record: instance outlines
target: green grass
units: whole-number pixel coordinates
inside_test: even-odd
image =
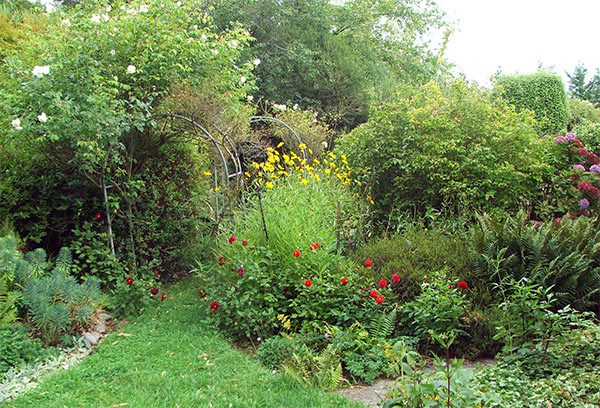
[[[12,401],[5,401],[2,407],[86,407],[193,407],[311,407],[360,407],[342,397],[298,384],[282,373],[274,374],[248,355],[232,348],[230,344],[211,327],[207,302],[198,299],[196,286],[189,281],[170,288],[168,299],[156,309],[147,313],[122,329],[108,336],[99,346],[97,352],[77,366],[50,376],[36,389]]]

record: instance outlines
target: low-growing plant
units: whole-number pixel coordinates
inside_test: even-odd
[[[11,367],[17,369],[24,364],[33,362],[37,360],[45,358],[52,354],[54,349],[50,348],[44,348],[41,341],[35,338],[31,338],[26,326],[20,323],[16,323],[0,327],[0,374],[4,373]]]
[[[428,282],[421,283],[421,293],[411,302],[405,303],[401,308],[401,327],[420,339],[425,349],[426,355],[431,347],[431,341],[437,337],[452,333],[463,334],[466,327],[465,317],[467,316],[468,303],[465,293],[468,289],[468,283],[464,281],[449,281],[443,272],[437,276],[433,276]]]
[[[267,367],[273,369],[281,368],[284,362],[292,358],[293,353],[300,354],[300,348],[304,346],[295,339],[287,336],[273,336],[261,342],[256,352],[256,355],[260,362]]]
[[[332,390],[338,387],[343,378],[342,373],[342,365],[339,357],[333,347],[330,345],[318,354],[316,354],[310,351],[301,355],[293,354],[291,359],[287,360],[283,365],[284,371],[290,376],[299,382],[319,387],[328,390]]]

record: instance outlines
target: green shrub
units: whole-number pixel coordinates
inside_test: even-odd
[[[578,139],[588,148],[588,150],[596,154],[600,154],[600,118],[596,121],[592,122],[592,121],[583,123],[578,125],[573,129],[573,133],[577,134]]]
[[[277,336],[273,336],[261,342],[257,350],[256,355],[261,363],[267,367],[273,369],[281,368],[284,362],[292,357],[294,353],[300,354],[301,343],[289,337]]]
[[[492,290],[492,283],[501,284],[507,279],[519,280],[525,277],[531,284],[540,285],[551,290],[557,298],[556,307],[560,308],[569,305],[578,310],[584,310],[598,302],[600,289],[600,248],[597,244],[600,238],[596,220],[582,217],[574,221],[567,220],[552,222],[532,223],[523,212],[511,217],[479,216],[470,239],[470,257],[474,265],[473,288],[475,293],[474,300],[484,305],[498,300],[499,293]]]
[[[431,272],[446,267],[450,275],[457,277],[464,276],[469,270],[469,261],[464,255],[467,249],[467,245],[462,233],[448,233],[444,227],[429,229],[416,226],[391,236],[385,236],[371,240],[365,245],[361,246],[351,255],[356,262],[362,262],[366,259],[372,260],[374,267],[361,269],[361,275],[366,281],[377,282],[382,278],[391,281],[391,289],[400,301],[412,301],[420,291],[420,285]],[[400,278],[399,282],[393,282],[394,273]]]
[[[35,338],[31,338],[27,329],[23,324],[15,323],[17,324],[0,327],[0,375],[12,367],[16,369],[25,364],[50,356],[53,352],[53,348],[44,348],[40,340]]]
[[[567,96],[564,84],[559,75],[546,72],[538,72],[534,74],[524,75],[519,74],[500,76],[495,84],[496,88],[507,101],[515,106],[519,112],[529,110],[534,112],[539,135],[553,135],[565,132],[569,119]]]
[[[435,336],[449,335],[450,333],[463,334],[466,326],[464,318],[467,316],[468,304],[465,293],[468,289],[468,282],[465,286],[443,277],[446,275],[442,272],[428,281],[421,284],[421,293],[412,301],[401,306],[401,326],[403,331],[407,331],[421,340],[427,354]]]
[[[569,98],[568,102],[569,108],[569,117],[570,115],[569,127],[571,131],[575,131],[578,126],[587,124],[600,122],[600,109],[594,106],[594,104],[585,100],[574,98]]]
[[[396,95],[393,101],[372,110],[369,121],[338,140],[337,150],[347,155],[353,175],[373,198],[375,215],[380,224],[399,218],[407,213],[426,215],[433,212],[457,216],[471,214],[472,209],[484,209],[490,211],[504,211],[515,210],[536,195],[538,183],[550,169],[542,158],[547,147],[535,134],[533,118],[527,113],[517,113],[503,101],[491,99],[489,95],[459,80],[445,87],[430,83],[413,92]]]

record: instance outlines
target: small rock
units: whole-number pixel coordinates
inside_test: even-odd
[[[101,334],[104,334],[108,331],[103,323],[97,323],[95,326],[95,331]]]
[[[100,338],[100,333],[96,332],[87,332],[83,333],[84,342],[89,342],[91,346],[93,346],[97,344]],[[87,343],[86,344],[87,347]]]
[[[104,313],[99,313],[98,316],[101,322],[105,323],[114,319],[111,315]]]

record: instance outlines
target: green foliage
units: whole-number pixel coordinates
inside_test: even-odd
[[[333,347],[330,345],[319,354],[315,355],[311,352],[301,355],[293,354],[292,358],[283,364],[283,368],[286,373],[300,383],[304,383],[328,390],[332,390],[338,387],[342,380],[342,366],[339,357]]]
[[[16,294],[8,291],[8,286],[5,281],[5,278],[0,276],[0,327],[13,323],[16,319],[16,313],[17,311],[15,305],[17,298],[18,298]]]
[[[40,340],[35,338],[30,338],[30,334],[27,329],[23,324],[18,323],[0,327],[0,375],[12,368],[19,369],[22,365],[42,359],[46,358],[52,354],[52,348],[44,348]]]
[[[377,282],[382,279],[391,280],[394,274],[399,275],[400,281],[391,283],[391,288],[395,296],[402,301],[412,301],[420,291],[420,285],[433,270],[440,270],[445,267],[450,275],[458,277],[465,276],[469,269],[469,262],[464,256],[467,246],[463,236],[464,232],[451,232],[444,226],[427,229],[421,226],[414,226],[393,235],[375,238],[360,246],[351,256],[355,261],[360,262],[369,259],[373,261],[373,267],[363,269],[360,274],[369,281]]]
[[[575,129],[579,126],[589,123],[596,123],[600,122],[600,110],[590,102],[582,99],[570,98],[568,101],[570,118],[569,123],[569,128],[575,132],[580,133]]]
[[[466,317],[468,304],[464,293],[465,289],[458,289],[456,284],[444,278],[434,277],[427,282],[421,283],[421,293],[411,302],[406,303],[401,307],[402,315],[401,322],[404,327],[426,344],[426,352],[428,351],[431,341],[435,336],[446,335],[452,332],[461,333],[465,327],[464,317]]]
[[[520,74],[500,76],[495,83],[498,91],[508,102],[516,106],[518,112],[528,110],[533,111],[537,122],[537,130],[540,135],[552,135],[565,132],[569,119],[568,103],[564,85],[559,75],[542,71],[534,74],[524,75]]]
[[[600,236],[594,219],[580,218],[574,221],[531,223],[526,215],[522,212],[513,217],[480,216],[472,231],[470,256],[474,266],[474,298],[482,305],[497,299],[499,292],[491,292],[490,283],[502,284],[505,280],[526,278],[530,284],[539,285],[551,290],[557,299],[556,307],[560,308],[569,305],[578,310],[584,310],[597,302],[600,289],[599,240]]]
[[[205,0],[204,2],[220,29],[231,27],[232,21],[240,22],[256,38],[247,54],[262,61],[256,70],[257,97],[290,106],[297,103],[303,108],[312,108],[336,128],[354,126],[365,121],[374,88],[388,88],[395,82],[421,84],[434,78],[440,68],[444,67],[431,47],[428,33],[443,26],[441,14],[433,3],[419,0],[404,1],[354,0],[334,4],[327,0],[316,0],[308,2],[280,1]]]
[[[320,181],[312,180],[306,184],[297,180],[301,173],[291,170],[288,177],[274,181],[274,188],[266,188],[262,195],[262,205],[255,194],[249,198],[245,209],[241,209],[231,228],[220,235],[215,257],[207,267],[200,267],[198,274],[206,282],[207,298],[221,306],[214,316],[220,327],[231,335],[252,339],[259,336],[265,338],[283,329],[298,328],[313,321],[326,321],[331,324],[347,326],[367,315],[377,304],[359,289],[360,284],[354,263],[340,254],[347,241],[352,239],[358,225],[359,207],[352,194],[345,186],[324,174]],[[285,315],[289,320],[285,328],[277,315]],[[264,235],[261,212],[262,206],[268,238]],[[340,231],[340,249],[336,248],[338,227]],[[341,285],[341,278],[349,279],[348,286]],[[338,222],[337,209],[339,201],[341,214]]]
[[[52,344],[56,342],[62,333],[75,333],[87,327],[90,323],[94,312],[102,302],[102,295],[100,291],[100,282],[98,278],[89,277],[82,283],[78,283],[74,277],[68,275],[62,266],[53,270],[49,276],[41,277],[33,277],[29,279],[23,292],[23,302],[26,307],[32,322],[40,331],[40,337],[45,344]],[[63,249],[63,258],[69,258],[64,253]]]
[[[108,192],[109,207],[119,260],[130,268],[147,267],[154,262],[172,267],[170,274],[190,266],[194,244],[200,233],[188,216],[198,207],[200,194],[206,191],[206,183],[197,183],[199,173],[206,161],[194,161],[193,135],[183,132],[163,133],[155,115],[171,110],[182,112],[193,109],[183,102],[173,104],[174,93],[186,88],[198,90],[207,101],[218,100],[220,104],[219,116],[228,117],[244,110],[242,101],[252,88],[251,71],[254,67],[250,60],[242,60],[241,51],[251,40],[246,32],[238,28],[216,33],[211,19],[192,4],[178,6],[176,1],[132,2],[112,2],[110,10],[95,2],[86,2],[48,16],[47,32],[31,35],[23,44],[24,51],[8,58],[0,77],[0,116],[9,123],[18,117],[23,126],[4,128],[1,133],[0,171],[8,176],[0,181],[0,219],[10,221],[27,242],[39,243],[52,254],[73,240],[72,231],[83,230],[83,224],[101,214],[94,231],[106,231],[102,182],[113,186]],[[101,254],[95,249],[85,257],[98,259]],[[92,265],[85,265],[80,273],[89,273]],[[47,67],[48,73],[38,73],[36,67]],[[190,186],[193,199],[184,195]],[[114,284],[115,279],[107,279],[104,284]]]
[[[256,355],[260,362],[265,366],[272,369],[277,369],[281,367],[285,361],[291,359],[294,353],[299,353],[301,345],[299,342],[291,338],[283,336],[273,336],[261,342],[257,350]]]
[[[393,101],[371,110],[370,121],[339,139],[337,150],[347,155],[353,174],[373,197],[375,215],[380,223],[398,219],[407,213],[428,214],[435,212],[465,216],[475,209],[484,209],[492,211],[514,210],[535,196],[538,183],[549,170],[542,157],[545,147],[534,131],[532,118],[526,113],[517,113],[501,100],[490,100],[490,96],[462,81],[456,81],[444,88],[432,82],[413,92],[397,94]]]
[[[600,122],[600,117],[597,121],[593,122],[585,122],[581,124],[574,128],[573,132],[577,134],[578,139],[586,146],[588,150],[596,154],[600,154]]]

